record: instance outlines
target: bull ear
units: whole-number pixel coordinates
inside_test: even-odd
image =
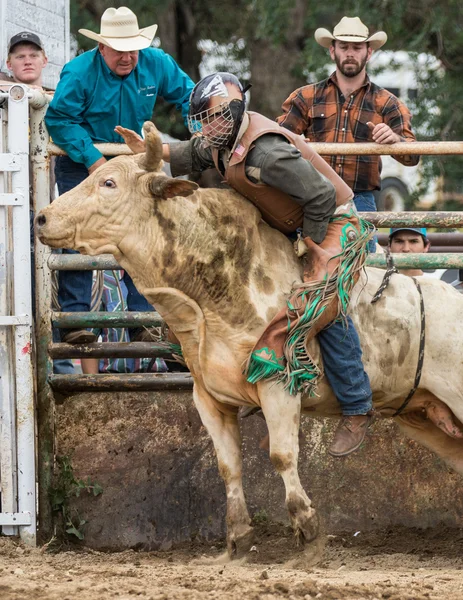
[[[194,193],[199,187],[196,183],[188,180],[154,176],[150,182],[150,190],[154,196],[161,197],[165,199],[172,198],[176,196],[188,196]]]

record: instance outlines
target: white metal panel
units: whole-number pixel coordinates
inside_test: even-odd
[[[5,171],[17,171],[21,169],[21,162],[16,155],[6,153],[2,153],[0,156],[0,171],[4,172]]]
[[[0,316],[0,326],[28,325],[32,325],[32,320],[30,315],[18,316]]]
[[[32,350],[31,325],[18,325],[14,327],[15,353],[17,461],[18,467],[17,481],[18,489],[18,512],[29,512],[31,516],[31,524],[20,527],[20,536],[24,542],[35,545],[36,541],[36,479],[34,386],[31,354]],[[8,105],[8,148],[10,152],[17,153],[27,166],[20,171],[11,173],[12,188],[13,192],[27,199],[22,206],[14,206],[13,211],[13,238],[14,288],[13,303],[15,315],[32,315],[31,260],[29,198],[29,172],[28,163],[29,149],[29,102],[25,88],[23,96],[11,94]]]
[[[6,25],[7,11],[7,4],[8,0],[0,0],[0,41],[1,59],[0,68],[3,72],[7,72],[6,62],[7,58],[7,35],[6,31],[7,27]]]
[[[17,481],[15,413],[14,381],[11,366],[11,358],[13,351],[12,336],[13,332],[11,327],[0,327],[0,487],[1,505],[4,512],[13,513],[17,511]],[[9,225],[7,207],[0,207],[0,314],[9,315],[11,302],[11,251],[8,237]],[[0,109],[0,152],[6,149],[7,111]],[[5,535],[18,535],[18,528],[14,526],[4,525],[1,532]],[[7,188],[6,174],[0,173],[0,193]]]
[[[0,193],[0,206],[19,206],[23,204],[24,202],[24,198],[18,195],[19,194],[9,193]]]
[[[0,526],[8,526],[31,525],[32,521],[32,516],[29,512],[17,513],[9,513],[5,512],[0,514]]]

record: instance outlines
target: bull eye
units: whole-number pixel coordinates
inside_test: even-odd
[[[108,179],[103,182],[103,186],[109,188],[116,188],[116,186],[115,182],[111,179]]]

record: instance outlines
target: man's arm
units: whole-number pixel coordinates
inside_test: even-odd
[[[189,100],[194,83],[191,79],[178,65],[170,55],[163,53],[164,60],[163,65],[164,68],[162,84],[159,93],[166,101],[175,105],[182,113],[186,125],[189,108]]]
[[[310,124],[309,109],[309,100],[304,93],[304,88],[299,88],[292,93],[285,101],[282,106],[282,115],[276,119],[279,124],[289,130],[298,135],[304,135],[305,137]]]
[[[303,235],[311,237],[315,243],[323,242],[330,219],[336,209],[336,193],[333,184],[325,177],[308,161],[303,158],[299,150],[284,138],[276,134],[268,134],[259,138],[254,147],[249,153],[246,160],[246,171],[248,176],[259,182],[264,183],[289,195],[297,204],[301,205],[304,215]]]
[[[177,142],[168,145],[169,149],[169,158],[170,166],[173,177],[190,174],[195,172],[199,173],[207,169],[215,167],[210,147],[204,145],[204,138],[196,136],[185,142]]]
[[[53,98],[46,112],[45,121],[47,128],[54,142],[67,153],[72,160],[83,164],[88,168],[104,157],[95,147],[88,133],[82,126],[83,116],[83,109],[86,105],[85,90],[79,78],[65,66]]]
[[[98,167],[104,164],[104,163],[108,161],[103,157],[102,157],[96,161],[90,166],[88,168],[89,175],[93,173]]]
[[[384,122],[374,127],[372,131],[373,141],[380,143],[389,143],[412,142],[417,141],[411,127],[411,115],[406,105],[394,96],[390,95],[383,109],[382,114]],[[414,166],[418,164],[420,159],[419,155],[410,155],[404,156],[394,155],[394,159],[406,166]]]

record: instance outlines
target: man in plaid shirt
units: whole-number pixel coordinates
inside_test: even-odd
[[[326,80],[299,88],[292,93],[282,106],[283,113],[277,120],[279,124],[297,134],[303,134],[308,140],[316,142],[376,142],[382,144],[416,141],[411,128],[411,115],[406,106],[391,93],[371,82],[366,72],[366,65],[372,54],[387,41],[387,35],[381,31],[371,36],[368,29],[358,17],[353,18],[343,17],[331,34],[328,30],[320,28],[315,31],[315,40],[321,45],[329,49],[331,59],[336,63],[336,70]],[[328,163],[354,191],[354,201],[358,211],[376,211],[376,206],[373,191],[380,189],[381,157],[376,155],[362,156],[338,156],[323,156]],[[408,167],[419,163],[419,156],[393,156],[397,160]],[[374,252],[374,242],[369,250]]]

